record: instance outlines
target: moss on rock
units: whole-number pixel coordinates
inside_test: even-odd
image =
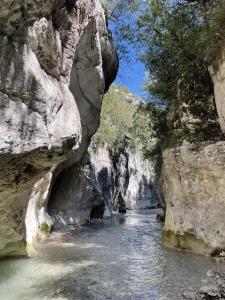
[[[204,242],[201,238],[197,237],[194,233],[186,232],[182,233],[176,233],[170,230],[164,230],[162,234],[161,240],[164,246],[178,250],[188,251],[189,252],[193,252],[197,254],[206,255],[211,255],[214,253],[215,249],[208,244]]]
[[[50,225],[46,223],[42,223],[40,226],[40,229],[41,233],[48,235],[50,234],[51,230],[51,226]]]
[[[26,244],[25,240],[17,240],[19,241],[10,242],[5,245],[4,248],[0,249],[0,258],[5,258],[10,256],[11,257],[16,257],[25,256],[27,255],[26,250]]]

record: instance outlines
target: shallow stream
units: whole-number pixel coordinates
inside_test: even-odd
[[[158,222],[154,211],[136,211],[123,215],[115,215],[112,221],[96,221],[88,227],[72,228],[65,232],[54,233],[52,238],[40,245],[40,257],[29,259],[9,259],[0,262],[0,300],[31,300],[56,299],[60,300],[71,299],[110,299],[121,300],[131,299],[137,300],[141,299],[152,300],[173,300],[182,299],[181,295],[183,291],[199,288],[206,277],[206,272],[214,267],[214,259],[170,250],[161,246],[160,239],[162,224]]]

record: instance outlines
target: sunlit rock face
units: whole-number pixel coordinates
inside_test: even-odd
[[[117,165],[118,188],[123,196],[127,209],[135,210],[136,209],[145,209],[157,207],[158,203],[158,200],[155,193],[154,186],[155,173],[153,167],[150,162],[146,159],[144,159],[141,153],[138,149],[127,149],[124,156],[122,153],[120,159]]]
[[[112,159],[107,148],[108,147],[98,147],[94,150],[92,146],[89,149],[89,167],[91,171],[91,180],[92,184],[95,188],[101,194],[104,204],[104,208],[103,217],[111,217],[113,208],[113,199],[115,191],[115,175],[113,163]]]
[[[37,233],[39,228],[47,229],[51,222],[45,211],[50,192],[53,182],[56,178],[53,172],[59,173],[66,167],[80,159],[87,148],[91,136],[98,127],[102,95],[114,78],[117,68],[117,62],[116,55],[107,30],[104,14],[98,0],[57,1],[27,0],[25,1],[1,1],[0,8],[0,122],[0,256],[19,255],[25,255],[26,236],[28,240],[28,251],[37,237]]]
[[[170,149],[165,150],[163,154],[162,188],[164,197],[166,202],[166,215],[164,232],[162,238],[163,243],[168,246],[181,250],[191,251],[196,253],[208,255],[218,253],[225,248],[225,237],[223,229],[225,225],[223,213],[225,208],[224,195],[224,187],[225,179],[224,175],[225,155],[225,146],[223,133],[225,129],[224,116],[225,112],[224,101],[224,78],[225,74],[224,69],[224,53],[209,69],[211,77],[204,83],[202,88],[203,98],[199,100],[191,99],[194,112],[199,111],[198,118],[199,128],[193,127],[193,139],[183,132],[181,127],[182,119],[178,117],[177,126],[180,131],[181,141],[181,146],[171,145]],[[171,112],[175,114],[177,112],[176,105],[170,107]],[[189,109],[186,110],[187,118],[191,116]],[[178,93],[177,103],[183,102],[179,99],[180,93]],[[171,132],[175,126],[172,119],[171,121],[172,127]],[[210,87],[213,82],[212,89]]]
[[[225,131],[225,88],[224,90],[225,82],[225,50],[223,50],[222,54],[221,52],[221,57],[215,61],[214,62],[209,68],[214,85],[215,100],[219,119],[219,121],[223,134]]]
[[[194,252],[207,255],[219,252],[221,249],[225,249],[225,234],[224,230],[225,224],[224,214],[225,208],[225,201],[224,197],[225,191],[225,175],[224,171],[225,159],[225,141],[214,143],[203,143],[196,145],[185,143],[180,147],[168,150],[163,153],[164,165],[162,177],[164,183],[163,188],[167,206],[165,226],[162,239],[165,245],[182,250],[194,251]]]

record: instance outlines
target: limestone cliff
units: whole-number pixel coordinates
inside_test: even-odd
[[[224,229],[225,225],[224,214],[224,186],[225,180],[224,175],[225,155],[224,132],[224,91],[225,87],[224,78],[224,58],[223,56],[209,68],[212,80],[209,84],[213,83],[214,87],[214,93],[208,95],[208,99],[215,100],[215,103],[211,102],[211,106],[202,102],[207,108],[207,115],[215,116],[212,118],[205,118],[206,114],[202,114],[198,121],[201,126],[199,132],[214,122],[215,126],[213,131],[205,131],[204,136],[204,142],[201,139],[189,140],[185,134],[182,137],[183,143],[178,146],[173,146],[163,152],[163,158],[164,164],[162,173],[163,191],[167,206],[165,225],[162,239],[165,245],[182,250],[192,251],[197,253],[210,255],[218,253],[225,248],[225,242]],[[194,104],[198,109],[198,104],[196,101]],[[187,114],[190,120],[190,112]],[[175,107],[170,108],[175,111]],[[195,129],[193,133],[195,136]]]
[[[51,220],[46,213],[47,202],[52,185],[57,176],[63,169],[79,160],[85,152],[91,137],[98,127],[102,96],[113,80],[117,70],[118,61],[106,25],[104,13],[98,0],[83,0],[71,1],[67,0],[35,1],[26,0],[24,1],[1,1],[0,8],[0,140],[0,256],[17,255],[25,255],[26,242],[28,252],[33,250],[39,229],[47,230]]]
[[[156,208],[159,204],[154,189],[154,171],[151,165],[148,161],[143,159],[141,153],[136,149],[132,150],[128,148],[113,157],[106,147],[98,147],[97,149],[90,147],[88,153],[85,163],[65,170],[58,178],[53,188],[51,196],[49,201],[48,210],[54,221],[54,228],[71,225],[80,225],[87,222],[93,217],[98,218],[107,217],[111,217],[113,211],[126,212],[126,210]]]
[[[164,193],[167,204],[166,219],[163,236],[163,241],[165,245],[172,246],[181,250],[187,250],[206,255],[216,253],[225,248],[224,221],[224,215],[225,203],[224,199],[225,187],[224,183],[225,179],[224,171],[225,157],[225,143],[222,141],[215,143],[206,142],[198,145],[185,143],[180,147],[167,150],[163,153],[164,165],[163,173]]]
[[[115,188],[113,200],[113,204],[114,210],[119,211],[123,211],[123,207],[128,210],[156,208],[158,206],[158,202],[155,191],[154,187],[155,179],[155,174],[154,169],[152,165],[148,160],[143,158],[143,156],[141,152],[138,148],[134,149],[129,148],[125,148],[116,158],[113,158],[114,163],[115,177]]]
[[[144,156],[141,149],[141,145],[136,143],[131,144],[132,137],[128,138],[130,127],[134,126],[132,119],[134,114],[138,109],[140,102],[139,98],[135,96],[123,87],[113,86],[105,97],[101,117],[101,124],[99,129],[93,138],[87,154],[79,166],[73,166],[63,171],[57,179],[54,184],[48,206],[48,210],[54,221],[54,228],[58,228],[62,226],[75,225],[86,223],[93,217],[111,217],[113,209],[115,211],[125,212],[128,209],[145,209],[153,207],[157,207],[158,203],[154,188],[155,172],[152,164]],[[123,129],[119,126],[123,123]]]

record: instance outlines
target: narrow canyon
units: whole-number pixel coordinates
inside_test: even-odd
[[[225,1],[140,1],[60,0],[2,0],[0,4],[0,257],[0,295],[3,300],[50,299],[138,299],[156,300],[195,299],[225,299],[225,172],[225,56],[224,37]],[[122,64],[127,51],[144,51],[139,58],[145,68],[144,93],[135,93],[131,88],[135,83],[124,84],[120,82],[121,72],[129,78],[129,72]]]

